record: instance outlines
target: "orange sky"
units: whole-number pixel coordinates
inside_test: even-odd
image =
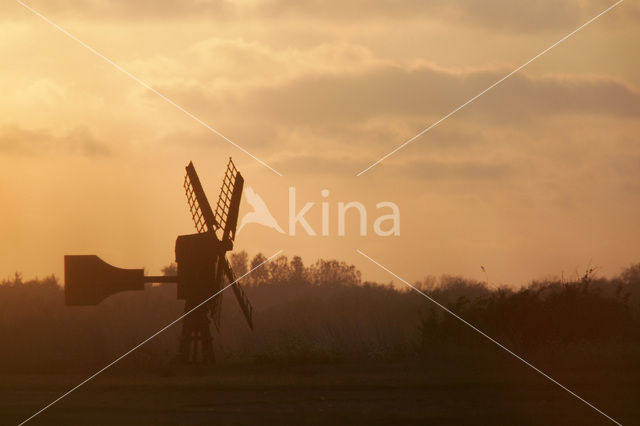
[[[425,2],[351,1],[325,6],[315,1],[172,2],[162,1],[110,1],[50,2],[33,0],[27,3],[284,174],[279,177],[21,6],[10,1],[0,4],[0,201],[0,276],[62,274],[63,254],[93,253],[120,267],[144,267],[154,274],[172,260],[175,235],[194,232],[182,190],[184,166],[193,159],[209,198],[215,200],[227,157],[232,156],[250,186],[262,196],[283,228],[287,227],[288,188],[295,185],[299,202],[315,201],[308,221],[319,231],[321,190],[329,189],[331,236],[289,236],[249,224],[238,237],[236,248],[269,255],[280,249],[311,262],[318,258],[337,258],[358,265],[366,278],[389,282],[391,278],[355,252],[358,247],[411,282],[429,275],[458,274],[484,280],[480,265],[486,266],[490,282],[517,285],[548,276],[572,276],[595,264],[605,276],[640,260],[640,78],[637,46],[640,41],[640,7],[628,0],[365,175],[355,177],[359,171],[612,4],[601,0],[573,0],[530,2],[458,0],[434,7]],[[394,201],[401,209],[400,237],[358,236],[355,221],[347,229],[347,237],[337,237],[337,202],[358,200],[367,207],[371,231],[378,201]],[[243,202],[241,215],[251,209]]]

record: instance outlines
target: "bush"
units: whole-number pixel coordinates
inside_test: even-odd
[[[491,344],[457,319],[414,292],[388,284],[362,282],[359,271],[343,262],[320,260],[307,268],[298,256],[290,260],[282,255],[242,281],[254,308],[255,331],[249,331],[234,298],[228,294],[222,298],[222,329],[213,342],[220,362],[264,362],[275,363],[340,362],[352,360],[383,360],[444,358],[456,356],[481,359],[483,351],[495,351]],[[610,356],[620,362],[637,358],[640,339],[640,263],[611,279],[590,279],[567,283],[555,281],[535,282],[520,290],[489,289],[482,283],[457,277],[430,278],[415,285],[432,298],[516,352],[525,354],[552,353],[571,360],[588,353],[605,357],[604,351],[618,351]],[[184,302],[176,300],[174,284],[150,286],[143,292],[120,293],[107,299],[97,307],[65,307],[61,284],[55,276],[25,281],[17,274],[0,282],[0,338],[4,344],[0,356],[0,372],[50,372],[85,371],[108,363],[182,314]],[[120,362],[118,368],[133,370],[155,369],[168,362],[176,352],[180,327],[178,323]],[[250,263],[245,252],[232,256],[233,267],[240,272],[263,261],[264,257],[258,254]],[[175,266],[168,266],[165,273],[175,274]]]

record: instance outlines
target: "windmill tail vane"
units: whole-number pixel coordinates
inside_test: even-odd
[[[211,319],[219,332],[221,325],[222,292],[206,304],[201,303],[223,289],[225,277],[232,286],[233,292],[249,327],[253,330],[253,308],[246,294],[237,280],[225,253],[233,249],[239,209],[244,183],[244,179],[230,158],[223,179],[215,211],[212,210],[192,161],[187,166],[183,185],[188,207],[197,232],[193,234],[179,235],[176,240],[175,249],[177,276],[145,276],[143,269],[122,269],[110,265],[94,255],[65,255],[65,304],[70,305],[96,305],[109,296],[123,291],[144,290],[144,282],[177,282],[177,299],[185,301],[185,314],[197,306],[202,305],[183,319],[177,361],[187,363],[202,363],[209,364],[215,361],[209,324]]]

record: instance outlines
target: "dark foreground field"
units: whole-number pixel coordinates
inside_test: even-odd
[[[535,371],[450,314],[454,312],[624,425],[640,424],[640,263],[611,278],[596,278],[593,267],[569,281],[563,278],[534,282],[522,288],[499,287],[457,277],[428,278],[414,284],[451,312],[446,312],[420,294],[389,284],[362,282],[358,270],[342,262],[321,260],[308,267],[299,259],[278,258],[248,277],[244,287],[254,306],[254,331],[249,329],[233,297],[223,296],[221,331],[215,333],[214,348],[219,364],[201,376],[192,371],[167,371],[165,367],[176,354],[180,325],[170,327],[98,377],[32,420],[32,424],[65,425],[330,424],[398,424],[583,425],[614,424],[603,415]],[[18,274],[0,284],[0,424],[16,425],[180,316],[184,310],[173,285],[150,286],[143,292],[119,293],[92,307],[65,307],[63,289],[56,277],[25,281]],[[264,260],[259,255],[249,264],[246,254],[233,255],[234,270],[241,272]]]
[[[148,374],[142,375],[106,374],[89,383],[31,421],[35,425],[147,425],[264,424],[467,424],[596,425],[613,423],[568,393],[518,362],[505,359],[502,368],[449,365],[445,370],[436,365],[372,363],[329,365],[307,365],[284,368],[273,366],[220,366],[201,376],[182,371],[175,375]],[[601,371],[554,371],[557,379],[623,424],[640,424],[640,370],[614,374]],[[0,377],[0,424],[17,424],[85,378],[80,375],[49,375],[27,376],[18,375]]]

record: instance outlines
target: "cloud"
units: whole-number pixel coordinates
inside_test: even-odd
[[[239,22],[251,19],[266,19],[276,23],[285,18],[301,21],[310,21],[317,25],[351,25],[355,22],[372,21],[400,21],[443,22],[497,31],[530,33],[551,30],[570,30],[612,5],[614,1],[598,0],[544,0],[532,2],[520,2],[509,0],[453,0],[445,2],[434,2],[419,0],[348,0],[337,2],[323,2],[315,0],[269,0],[253,2],[225,0],[184,0],[180,1],[166,0],[63,0],[54,2],[43,0],[30,0],[29,5],[48,16],[80,17],[93,19],[154,20],[204,19],[227,23]],[[630,3],[621,6],[625,12],[607,18],[611,23],[635,25],[640,14],[638,5]],[[0,8],[4,16],[19,16],[21,7],[17,4],[3,4]]]
[[[291,71],[291,77],[275,83],[265,80],[232,93],[226,91],[222,94],[205,86],[170,86],[167,91],[189,109],[204,112],[205,120],[224,124],[223,129],[243,145],[269,159],[269,163],[286,174],[310,175],[314,173],[351,176],[457,107],[509,72],[508,68],[462,69],[443,68],[430,65],[410,66],[391,65],[379,62],[362,67],[358,72],[309,73]],[[579,75],[534,75],[519,72],[431,131],[427,137],[403,151],[401,164],[396,167],[391,162],[384,162],[390,173],[422,180],[493,181],[518,175],[514,167],[529,168],[525,156],[542,157],[555,155],[580,161],[587,153],[585,146],[594,147],[595,142],[584,140],[590,131],[605,129],[614,140],[631,129],[640,113],[640,91],[621,80],[601,76]],[[211,146],[211,137],[187,137],[199,146]],[[431,156],[418,160],[415,154]],[[423,148],[414,150],[419,143]]]
[[[84,156],[106,156],[111,154],[110,148],[102,142],[95,139],[88,130],[76,128],[60,136],[56,136],[49,132],[44,130],[28,130],[16,125],[4,125],[0,127],[0,155],[11,156],[39,156],[55,154],[68,154]]]
[[[475,160],[447,161],[423,159],[421,160],[411,160],[405,163],[395,165],[396,172],[406,177],[411,177],[425,181],[426,180],[440,181],[451,180],[463,182],[492,181],[502,181],[515,177],[518,173],[522,171],[522,167],[516,169],[513,164],[497,160]],[[389,171],[393,173],[394,169]]]
[[[524,162],[516,163],[494,158],[458,159],[414,158],[408,160],[392,161],[385,163],[386,170],[384,175],[396,179],[408,179],[423,181],[477,182],[486,181],[497,181],[514,178],[526,172],[530,167]],[[362,162],[360,157],[354,155],[333,153],[283,155],[273,164],[279,169],[284,171],[288,174],[330,177],[338,177],[353,176]]]
[[[317,175],[328,176],[347,176],[352,175],[356,164],[355,159],[346,154],[336,154],[332,155],[325,152],[321,154],[281,154],[273,163],[276,168],[285,172],[285,174],[305,174],[311,176]]]
[[[445,2],[434,2],[418,0],[355,0],[336,2],[330,4],[313,0],[268,0],[258,4],[258,9],[265,15],[275,17],[281,16],[312,17],[318,19],[346,22],[369,20],[418,20],[426,22],[433,21],[484,28],[492,31],[525,32],[536,32],[550,30],[569,30],[591,18],[615,2],[599,0],[546,0],[530,2],[521,2],[509,0],[453,0]],[[640,8],[636,5],[625,5],[625,13],[617,19],[618,23],[633,23],[638,16]]]
[[[61,0],[54,2],[43,0],[30,0],[27,5],[47,16],[64,17],[79,17],[97,19],[180,19],[191,16],[195,16],[222,19],[230,19],[238,9],[231,1],[221,0],[183,0],[179,1],[163,0],[138,0],[134,1],[122,0]],[[25,12],[24,8],[17,3],[9,5],[5,4],[0,7],[0,11],[5,12],[11,16],[19,16]]]
[[[152,78],[154,84],[169,92],[174,96],[182,96],[195,99],[217,94],[226,102],[235,101],[228,93],[235,94],[265,87],[277,86],[305,76],[341,76],[358,75],[365,71],[383,65],[384,61],[375,57],[371,50],[361,45],[342,42],[330,43],[321,43],[312,47],[298,48],[279,48],[257,41],[252,41],[241,38],[226,39],[214,37],[196,43],[174,58],[163,56],[154,56],[133,61],[126,66],[141,74]],[[203,101],[211,104],[211,96]]]
[[[366,71],[359,75],[336,75],[306,76],[281,85],[258,89],[246,96],[256,116],[265,116],[286,124],[314,126],[325,123],[354,123],[383,117],[404,120],[422,117],[426,125],[457,107],[506,74],[507,70],[483,70],[459,72],[431,67],[407,68],[396,66],[386,66]],[[501,122],[521,121],[561,114],[601,114],[623,118],[636,118],[640,113],[640,92],[620,81],[607,78],[578,76],[558,76],[536,77],[525,74],[516,74],[471,104],[458,115]]]

